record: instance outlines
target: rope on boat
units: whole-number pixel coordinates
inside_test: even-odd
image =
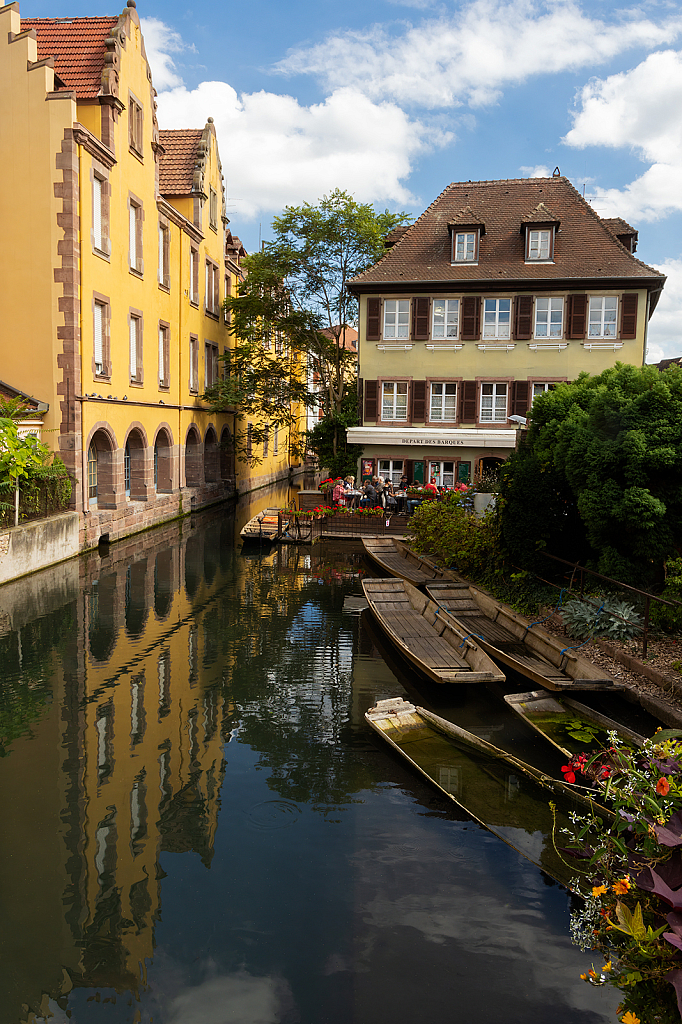
[[[458,647],[463,647],[467,640],[472,637],[475,637],[484,642],[485,642],[485,638],[480,634],[472,632],[465,636],[461,643]]]
[[[579,649],[587,644],[593,637],[593,630],[585,641],[579,645],[571,647],[564,648],[560,653],[562,655],[566,653],[567,651]],[[594,620],[593,629],[596,627],[599,616],[604,607],[604,603],[603,601],[598,610]]]
[[[562,604],[564,594],[567,592],[566,587],[560,591],[559,599],[556,608],[551,611],[546,617],[541,620],[538,620],[529,624],[526,628],[526,633],[532,628],[536,625],[541,624],[549,619],[558,612]]]

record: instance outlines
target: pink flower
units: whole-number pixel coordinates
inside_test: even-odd
[[[571,784],[575,783],[575,774],[573,770],[571,765],[561,766],[561,770],[564,775],[564,778],[566,782]]]

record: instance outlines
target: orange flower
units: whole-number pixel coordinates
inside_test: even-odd
[[[595,898],[607,892],[607,886],[603,885],[599,886],[592,887],[592,894],[594,898]]]
[[[612,887],[613,891],[618,895],[625,895],[631,888],[630,878],[629,874],[622,879],[615,882]]]
[[[670,785],[666,777],[660,777],[656,785],[656,790],[657,794],[664,796],[668,794],[670,789]]]
[[[627,1011],[621,1019],[623,1024],[641,1024],[640,1020],[632,1011]]]

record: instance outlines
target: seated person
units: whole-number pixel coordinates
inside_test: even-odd
[[[334,505],[345,506],[345,491],[343,485],[343,481],[339,478],[336,482],[333,492],[333,501]]]
[[[363,489],[363,496],[360,502],[361,507],[365,508],[370,507],[374,507],[376,503],[377,497],[376,491],[371,479],[369,479],[366,483]]]
[[[385,495],[384,493],[385,489],[383,477],[375,477],[373,481],[377,497],[377,507],[385,507]]]
[[[425,485],[424,490],[429,492],[437,496],[439,492],[436,485],[436,481],[435,477],[431,477],[430,482]]]
[[[400,479],[397,489],[402,491],[406,490],[409,485],[407,474],[403,473]]]

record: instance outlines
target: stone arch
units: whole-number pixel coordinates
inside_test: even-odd
[[[196,425],[192,424],[188,429],[185,442],[185,482],[187,487],[199,487],[203,482],[203,447],[201,443],[200,435]]]
[[[221,433],[220,442],[220,478],[223,480],[232,480],[235,476],[235,464],[234,441],[232,433],[228,425],[225,425]]]
[[[147,476],[147,461],[148,445],[146,433],[141,423],[131,423],[128,429],[124,444],[124,488],[126,496],[131,500],[140,501],[148,501],[149,488]]]
[[[86,456],[86,507],[116,508],[117,492],[121,491],[120,471],[117,457],[118,447],[115,435],[110,425],[103,420],[93,426],[87,439],[85,448]]]
[[[206,431],[204,439],[204,451],[203,456],[204,476],[205,482],[216,482],[219,478],[219,453],[217,435],[213,425],[209,425]]]
[[[161,424],[157,429],[154,441],[153,462],[154,472],[153,476],[156,493],[170,493],[173,489],[173,445],[172,432],[168,424]]]

